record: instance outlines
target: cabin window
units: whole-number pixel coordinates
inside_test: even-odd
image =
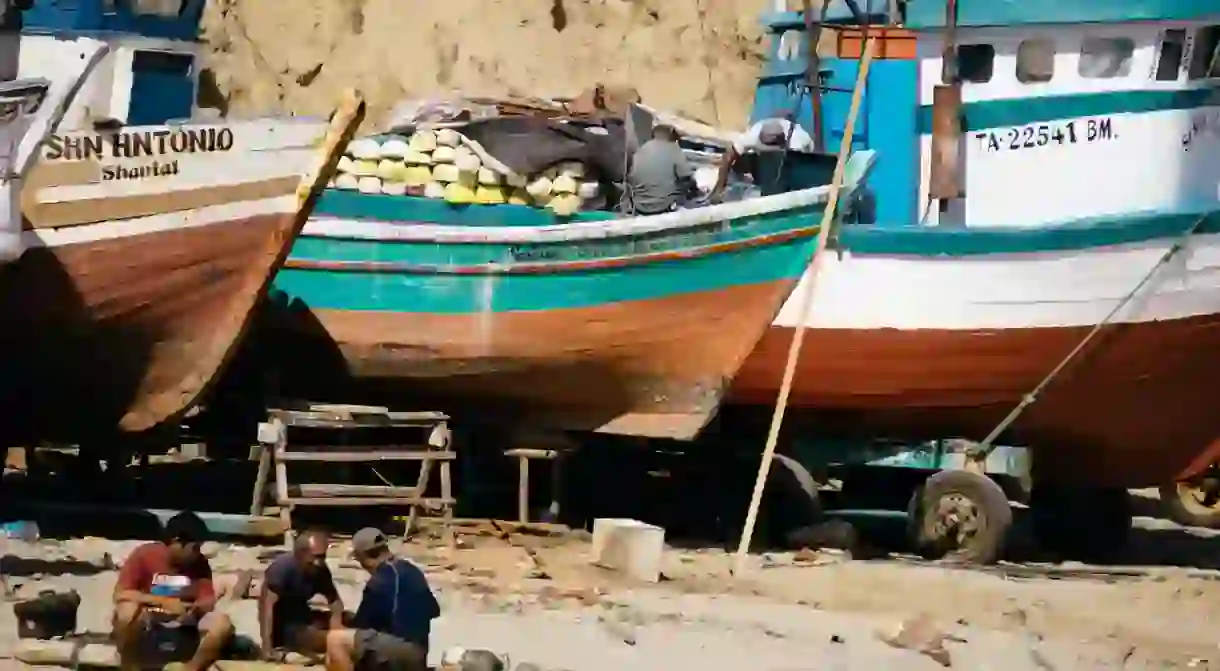
[[[1186,34],[1185,29],[1169,29],[1164,32],[1159,50],[1154,77],[1156,81],[1176,81],[1179,75],[1185,50]]]
[[[156,73],[172,75],[187,76],[191,73],[194,60],[193,55],[189,54],[149,50],[135,50],[133,54],[132,68],[133,72]]]
[[[1018,48],[1016,62],[1016,75],[1018,80],[1023,83],[1042,83],[1049,82],[1053,76],[1055,60],[1055,45],[1053,41],[1048,39],[1030,39],[1022,42]]]
[[[959,46],[957,50],[957,67],[959,80],[964,82],[979,83],[986,83],[992,78],[994,65],[995,49],[991,44],[969,44]]]
[[[779,39],[777,55],[777,59],[781,61],[796,60],[800,55],[803,32],[796,30],[787,30],[782,33]]]
[[[135,14],[164,17],[178,17],[181,13],[184,7],[184,0],[130,0]]]
[[[1078,71],[1080,76],[1086,78],[1112,78],[1126,76],[1130,74],[1135,47],[1134,41],[1129,38],[1085,38],[1082,44]]]
[[[1217,53],[1220,46],[1220,26],[1215,25],[1202,28],[1196,32],[1190,58],[1188,73],[1188,78],[1195,79],[1220,77],[1220,65],[1217,61]]]

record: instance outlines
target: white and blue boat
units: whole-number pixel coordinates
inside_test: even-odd
[[[821,270],[807,315],[790,299],[735,381],[731,397],[740,404],[772,404],[794,326],[810,328],[791,400],[824,435],[985,436],[1045,380],[1046,386],[1007,429],[1005,440],[1031,447],[1040,479],[1119,487],[1148,486],[1190,474],[1216,457],[1214,410],[1220,399],[1220,219],[1220,5],[1211,0],[1029,0],[1022,2],[907,0],[893,17],[881,11],[866,18],[879,44],[854,145],[880,155],[869,182],[876,209],[872,224],[845,227]],[[860,18],[838,2],[831,4],[820,42],[822,134],[828,144],[840,136],[863,33]],[[806,21],[798,12],[767,16],[772,48],[757,91],[755,118],[778,115],[796,104],[807,63]],[[799,118],[814,130],[811,100],[804,98]],[[1099,324],[1096,336],[1069,357]]]

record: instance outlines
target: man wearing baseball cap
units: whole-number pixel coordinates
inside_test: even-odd
[[[431,621],[439,616],[439,606],[422,571],[412,563],[393,554],[383,533],[376,528],[364,528],[353,537],[352,556],[370,574],[359,607],[352,620],[353,629],[338,629],[330,631],[326,637],[326,671],[354,671],[357,667],[377,669],[386,668],[405,671],[426,670]]]
[[[749,152],[764,149],[782,149],[786,146],[790,151],[811,152],[816,148],[813,138],[800,126],[785,118],[768,118],[755,123],[743,134],[737,138],[726,152],[722,161],[716,184],[712,192],[713,196],[721,194],[726,186],[731,169],[740,158]]]

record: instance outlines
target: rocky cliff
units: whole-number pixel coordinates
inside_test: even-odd
[[[204,37],[211,47],[204,86],[234,114],[281,112],[313,114],[328,110],[341,89],[354,84],[368,96],[376,120],[399,100],[461,91],[478,95],[574,95],[596,83],[635,86],[646,103],[729,128],[740,128],[746,121],[761,60],[760,14],[771,6],[771,0],[210,0],[204,22]]]

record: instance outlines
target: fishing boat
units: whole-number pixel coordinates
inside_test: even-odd
[[[82,40],[75,73],[65,71],[56,83],[44,78],[19,79],[0,83],[0,153],[0,166],[4,167],[0,180],[0,199],[7,202],[0,216],[0,264],[18,259],[24,251],[20,202],[22,181],[41,156],[42,146],[63,119],[68,107],[108,51],[108,46],[104,42]]]
[[[794,328],[808,329],[791,396],[792,414],[810,421],[819,437],[961,437],[1029,446],[1034,456],[1035,482],[1117,488],[1159,485],[1174,480],[1193,463],[1214,462],[1215,410],[1220,401],[1220,236],[1220,2],[1056,0],[1052,2],[999,3],[976,0],[908,0],[865,15],[833,2],[819,16],[790,11],[767,16],[772,50],[756,98],[755,118],[778,115],[796,103],[795,86],[815,58],[825,85],[801,107],[801,122],[821,138],[841,133],[846,85],[856,72],[865,36],[879,40],[864,102],[868,112],[853,142],[881,156],[868,186],[874,203],[872,224],[844,227],[818,274],[803,278],[814,293],[808,310],[794,298],[787,303],[734,380],[730,398],[735,405],[767,407],[774,402]]]
[[[549,210],[513,204],[457,206],[432,198],[327,190],[274,286],[290,300],[268,339],[290,360],[279,366],[280,384],[290,397],[330,396],[367,402],[404,402],[412,398],[483,420],[625,435],[690,439],[713,417],[728,383],[794,286],[811,254],[831,187],[822,184],[754,199],[649,216],[626,217],[594,210],[560,218]],[[872,157],[862,152],[846,170],[845,187],[850,192],[864,179]],[[310,361],[305,369],[291,362]]]
[[[65,131],[50,136],[21,193],[23,255],[0,269],[0,348],[15,355],[0,360],[0,397],[6,410],[2,436],[8,444],[39,440],[93,444],[122,435],[135,436],[176,420],[196,402],[231,356],[247,325],[358,123],[364,106],[352,93],[330,120],[289,119],[141,124],[186,99],[188,115],[195,91],[184,97],[173,73],[194,72],[192,54],[160,50],[163,45],[183,47],[173,38],[185,17],[136,16],[126,2],[107,10],[99,3],[36,2],[27,15],[20,42],[21,68],[54,81],[67,75],[54,69],[74,67],[86,35],[102,35],[111,49],[64,117]],[[161,41],[123,32],[128,22],[166,35]]]

